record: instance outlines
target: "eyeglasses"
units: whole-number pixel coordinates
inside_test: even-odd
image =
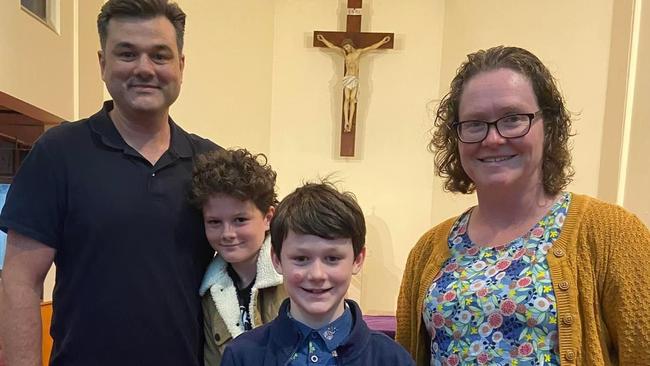
[[[491,125],[495,125],[497,131],[500,136],[507,139],[522,137],[529,132],[532,121],[542,110],[533,113],[511,114],[500,118],[491,122],[476,120],[471,120],[456,122],[450,126],[455,132],[459,140],[464,143],[481,143],[487,136]]]

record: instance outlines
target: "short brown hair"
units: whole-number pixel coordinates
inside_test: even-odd
[[[339,192],[333,184],[326,181],[318,183],[306,183],[285,197],[278,206],[271,222],[271,240],[274,253],[280,258],[283,243],[290,231],[302,235],[314,235],[328,240],[337,239],[351,239],[355,259],[358,256],[365,244],[366,227],[363,213],[354,196],[351,192]]]
[[[164,16],[171,22],[175,29],[177,45],[179,53],[183,50],[186,15],[176,3],[165,0],[108,0],[102,7],[97,20],[97,24],[101,48],[104,49],[106,44],[109,20],[113,18],[126,18],[130,17],[146,19],[150,19],[160,16]]]
[[[277,204],[277,196],[275,191],[276,173],[268,163],[265,154],[258,154],[254,155],[244,148],[234,150],[218,150],[197,156],[193,171],[191,194],[191,202],[200,210],[212,196],[220,194],[228,195],[243,201],[251,200],[262,213],[268,212],[269,208]]]
[[[566,109],[564,100],[554,78],[544,64],[532,53],[522,48],[499,46],[485,50],[480,50],[467,56],[467,60],[462,63],[450,85],[450,90],[439,103],[435,115],[433,136],[428,146],[435,156],[435,173],[444,179],[444,188],[450,192],[472,193],[476,188],[474,183],[462,168],[458,148],[458,139],[450,125],[458,121],[458,111],[463,88],[471,78],[482,72],[503,68],[510,69],[525,76],[530,80],[544,119],[544,143],[542,167],[542,182],[546,194],[556,194],[566,187],[574,174],[571,164],[570,147],[568,141],[571,136],[571,113]]]

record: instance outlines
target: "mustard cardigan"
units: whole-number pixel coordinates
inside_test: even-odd
[[[650,231],[637,217],[621,208],[584,195],[573,194],[568,213],[559,236],[548,253],[547,259],[557,301],[560,365],[650,365]],[[429,365],[430,353],[430,338],[422,319],[423,299],[435,276],[449,256],[448,237],[451,227],[457,218],[450,218],[425,233],[411,251],[405,268],[398,300],[396,340],[411,353],[418,365]]]

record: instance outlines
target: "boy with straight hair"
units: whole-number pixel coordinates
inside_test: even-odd
[[[279,205],[271,224],[272,258],[275,269],[284,276],[284,285],[289,297],[282,305],[277,318],[270,323],[239,336],[225,350],[222,365],[392,365],[415,365],[406,351],[384,334],[370,330],[364,322],[360,308],[354,301],[344,299],[353,275],[360,271],[365,257],[365,223],[363,212],[350,192],[340,193],[330,182],[306,184],[287,196]]]

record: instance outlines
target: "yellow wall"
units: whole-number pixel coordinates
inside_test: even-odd
[[[271,89],[273,46],[273,0],[211,1],[179,0],[179,4],[188,15],[187,19],[184,51],[186,59],[182,93],[172,108],[172,117],[187,130],[209,137],[224,147],[243,146],[257,152],[268,152],[269,144],[271,105]]]
[[[310,180],[336,172],[342,187],[355,193],[366,215],[367,225],[367,257],[363,276],[355,281],[352,296],[359,298],[366,312],[388,312],[393,309],[404,263],[409,249],[431,222],[428,216],[432,189],[431,158],[425,148],[429,124],[425,106],[427,101],[438,94],[438,74],[442,41],[443,3],[439,1],[410,1],[409,6],[393,1],[365,1],[363,14],[362,31],[395,32],[395,49],[378,51],[362,57],[360,68],[360,88],[357,135],[357,158],[338,158],[338,133],[340,126],[342,91],[340,82],[343,72],[342,56],[332,51],[311,47],[313,30],[345,30],[344,1],[296,0],[276,0],[270,153],[271,162],[278,173],[278,185],[282,195],[289,193],[304,180]]]
[[[344,30],[346,1],[296,0],[178,1],[188,15],[185,52],[186,66],[182,95],[172,109],[172,116],[186,129],[208,137],[224,146],[244,146],[254,151],[267,153],[278,174],[279,195],[284,196],[305,180],[334,173],[342,188],[355,192],[366,215],[368,256],[363,274],[354,280],[351,295],[359,300],[367,313],[388,313],[393,310],[403,267],[410,248],[426,229],[445,218],[459,213],[474,202],[474,197],[443,193],[440,180],[433,176],[432,155],[426,151],[432,104],[445,93],[455,70],[467,53],[499,44],[516,45],[530,49],[544,61],[558,79],[572,111],[577,112],[573,153],[576,176],[569,189],[614,200],[618,182],[609,180],[621,167],[620,155],[628,155],[625,206],[646,218],[650,206],[647,163],[650,113],[642,101],[650,97],[647,81],[650,77],[641,66],[637,74],[631,138],[627,146],[613,131],[620,129],[627,93],[618,73],[628,65],[629,46],[624,46],[629,38],[633,0],[561,1],[504,0],[496,1],[474,0],[364,0],[362,31],[395,32],[395,49],[369,53],[362,58],[356,158],[338,158],[338,146],[341,100],[342,57],[332,51],[311,47],[313,30]],[[2,57],[0,61],[0,88],[9,87],[28,101],[68,118],[75,114],[73,76],[67,71],[40,77],[41,85],[57,85],[57,94],[44,96],[51,88],[29,88],[20,80],[34,78],[26,64]],[[79,24],[79,89],[95,84],[99,74],[95,52],[98,45],[94,28],[90,29],[100,5],[83,5],[78,10],[84,18]],[[31,55],[23,37],[5,35],[10,23],[22,30],[32,19],[2,2],[0,6],[0,51]],[[45,32],[31,32],[30,36],[54,49],[34,59],[35,64],[63,70],[71,69],[74,41],[53,39]],[[648,15],[640,39],[639,61],[648,64]],[[78,114],[85,117],[100,106],[80,92]],[[64,0],[61,11],[63,30],[74,9]]]
[[[73,98],[75,69],[73,65],[74,49],[74,5],[72,1],[62,1],[60,5],[60,35],[20,8],[20,1],[0,1],[0,61],[0,90],[15,97],[37,106],[62,118],[71,119],[75,115]],[[48,86],[56,86],[55,92]]]
[[[638,16],[635,21],[639,25],[634,29],[638,38],[632,46],[633,55],[637,55],[630,80],[633,91],[631,96],[632,101],[629,131],[629,148],[625,150],[627,163],[625,173],[623,205],[639,215],[646,225],[650,226],[650,164],[647,159],[650,155],[650,105],[650,71],[646,65],[650,65],[650,3],[637,2],[637,8]],[[605,138],[603,144],[610,143]],[[642,4],[646,6],[638,6]]]

